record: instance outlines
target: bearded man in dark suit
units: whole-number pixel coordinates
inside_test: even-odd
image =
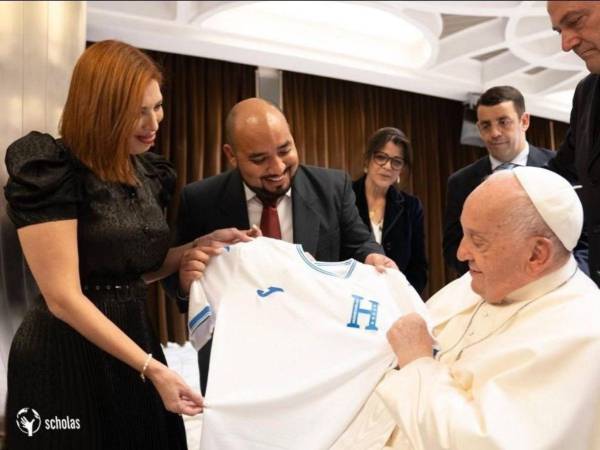
[[[342,171],[309,166],[300,164],[297,150],[286,119],[279,109],[265,100],[253,98],[237,103],[228,115],[226,122],[224,152],[233,170],[187,185],[182,191],[177,228],[177,243],[185,243],[224,228],[249,229],[254,226],[261,228],[263,235],[301,244],[304,250],[320,261],[337,261],[351,257],[359,261],[378,266],[396,268],[395,263],[384,255],[383,249],[374,240],[359,216],[349,175]],[[200,277],[206,263],[206,255],[197,247],[186,253],[182,260],[179,273],[178,306],[185,311],[187,304],[186,299],[192,281]],[[210,354],[210,343],[198,352],[201,377],[201,390],[205,392]]]

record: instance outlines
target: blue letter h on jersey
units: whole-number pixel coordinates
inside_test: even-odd
[[[358,318],[359,314],[369,314],[369,321],[368,326],[364,329],[369,330],[377,331],[378,329],[376,325],[378,308],[378,302],[371,300],[368,301],[372,304],[370,309],[361,308],[361,302],[363,299],[363,297],[357,295],[353,295],[354,300],[351,318],[350,322],[347,325],[347,327],[354,328],[360,328],[360,325],[358,323]]]

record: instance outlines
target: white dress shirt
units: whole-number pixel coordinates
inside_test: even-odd
[[[529,145],[526,141],[524,149],[518,153],[512,160],[508,162],[521,166],[527,166],[527,162],[529,151]],[[505,162],[499,160],[495,158],[491,155],[489,155],[490,160],[491,164],[492,172],[499,166]]]
[[[291,188],[277,200],[277,209],[280,225],[282,240],[286,242],[293,243],[293,220],[292,199],[291,194],[292,188]],[[243,183],[247,205],[248,217],[250,226],[255,225],[260,228],[263,205],[256,193],[249,188],[245,183]]]
[[[375,223],[375,222],[371,220],[371,226],[373,235],[375,239],[378,244],[381,244],[382,240],[383,224],[383,217],[382,219],[379,223]]]

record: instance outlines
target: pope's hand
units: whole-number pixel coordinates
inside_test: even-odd
[[[428,331],[426,322],[421,316],[415,313],[411,313],[401,317],[395,322],[387,332],[387,338],[397,358],[399,367],[402,367],[417,359],[424,357],[432,357],[434,341]]]

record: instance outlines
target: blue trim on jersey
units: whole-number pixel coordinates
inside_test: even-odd
[[[346,279],[350,277],[354,270],[356,266],[357,261],[353,259],[349,259],[344,261],[338,262],[314,262],[307,258],[305,254],[301,244],[296,244],[296,248],[300,256],[307,265],[314,270],[324,274],[338,278],[342,278]],[[349,266],[345,274],[339,275],[337,273],[331,272],[318,266],[339,266],[341,265]]]
[[[353,264],[350,268],[347,274],[346,273],[346,278],[349,278],[352,274],[355,268],[356,268],[356,264]],[[354,261],[356,262],[355,259]]]
[[[200,325],[208,319],[212,314],[210,306],[206,306],[189,321],[189,328],[193,331],[196,327]]]
[[[338,265],[342,264],[351,265],[349,268],[348,272],[345,274],[344,278],[349,278],[353,272],[356,267],[356,263],[357,261],[353,259],[349,259],[349,260],[338,262],[333,262],[315,261],[311,261],[313,265],[320,266],[327,266]],[[354,262],[354,264],[351,263]]]

